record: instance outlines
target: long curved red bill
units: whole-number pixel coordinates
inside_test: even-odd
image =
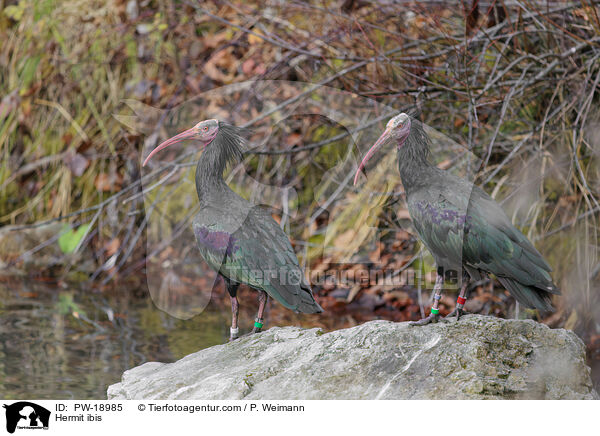
[[[174,136],[163,142],[156,147],[152,151],[147,157],[144,161],[142,166],[145,166],[150,159],[157,153],[163,149],[173,144],[180,142],[184,140],[193,138],[196,132],[195,132],[194,128],[191,128]]]
[[[373,155],[389,138],[390,130],[386,129],[373,146],[372,146],[364,157],[360,165],[359,166],[355,175],[353,184],[356,185],[360,173],[364,168],[368,161]]]

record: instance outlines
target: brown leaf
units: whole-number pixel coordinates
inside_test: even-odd
[[[194,77],[190,76],[187,76],[185,80],[187,86],[191,89],[194,94],[199,94],[201,91],[200,83],[198,79]]]
[[[122,178],[121,174],[115,174],[111,175],[106,173],[100,173],[96,178],[94,183],[97,190],[104,192],[116,191],[121,188]]]
[[[248,43],[251,45],[256,45],[261,43],[265,40],[259,36],[256,36],[258,35],[262,35],[262,33],[260,31],[256,30],[254,30],[254,34],[255,32],[257,35],[250,34],[248,36]]]
[[[299,145],[302,141],[302,136],[298,133],[290,133],[286,138],[286,144],[290,147],[297,145]]]
[[[89,160],[79,153],[67,153],[67,154],[64,160],[65,163],[69,169],[75,177],[79,177],[82,175],[89,165]]]
[[[71,144],[73,138],[73,134],[69,132],[63,134],[61,138],[65,145],[67,145],[67,146]]]
[[[243,71],[245,75],[251,75],[254,69],[255,65],[255,61],[252,59],[248,59],[242,63],[242,71]]]
[[[443,169],[448,169],[450,166],[452,162],[450,159],[446,159],[438,164],[438,168]]]
[[[225,83],[229,83],[232,82],[235,76],[234,66],[237,61],[230,50],[221,50],[209,59],[204,65],[204,71],[211,79]],[[228,74],[227,74],[221,70],[228,71]]]
[[[265,65],[261,63],[254,68],[254,74],[257,75],[263,75],[265,74],[267,70]]]
[[[215,34],[214,33],[210,33],[203,35],[202,40],[204,44],[208,48],[215,48],[228,39],[227,31],[223,31]]]
[[[232,77],[225,74],[218,69],[214,63],[209,61],[204,66],[204,70],[207,76],[214,80],[219,82],[228,83]]]
[[[206,109],[206,113],[215,118],[220,119],[226,119],[231,115],[224,109],[223,104],[211,99]]]
[[[343,248],[347,247],[350,243],[356,236],[356,231],[353,229],[349,229],[337,237],[334,242],[334,246],[337,248]]]
[[[120,239],[118,238],[114,238],[103,246],[106,252],[106,255],[110,257],[116,253],[120,246]]]
[[[161,262],[167,259],[174,254],[174,249],[170,246],[169,246],[166,248],[160,253],[159,258]]]

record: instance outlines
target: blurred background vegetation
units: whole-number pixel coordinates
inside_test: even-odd
[[[142,188],[160,180],[172,167],[167,164],[142,174],[140,166],[142,150],[166,135],[163,113],[209,90],[250,80],[280,80],[323,84],[398,110],[418,110],[423,121],[478,158],[480,164],[468,169],[469,177],[500,201],[518,227],[533,240],[555,270],[554,277],[565,295],[556,299],[557,313],[542,319],[539,314],[523,312],[552,326],[573,329],[585,340],[597,384],[600,377],[600,327],[598,280],[600,269],[598,246],[600,119],[598,91],[600,82],[600,2],[592,0],[568,1],[511,0],[446,2],[442,1],[273,1],[118,0],[24,1],[0,0],[0,264],[7,287],[19,307],[42,294],[24,290],[29,279],[80,289],[72,297],[47,296],[56,315],[95,335],[127,316],[109,303],[113,289],[145,289],[146,229]],[[331,251],[310,248],[322,245],[351,248],[357,259],[383,271],[429,271],[432,265],[415,240],[402,200],[402,187],[393,165],[385,163],[369,180],[366,191],[346,189],[341,194],[321,185],[321,174],[331,170],[348,153],[358,157],[369,144],[370,136],[349,149],[349,130],[318,114],[290,119],[274,127],[267,145],[246,155],[244,166],[253,179],[279,186],[295,186],[297,214],[287,226],[296,248],[312,271],[329,273],[344,270],[357,277],[362,267]],[[428,298],[408,282],[393,287],[370,283],[317,286],[317,295],[332,318],[288,318],[273,305],[272,319],[333,328],[375,318],[402,320],[419,318]],[[515,317],[514,302],[502,289],[475,288],[470,310]],[[132,109],[127,100],[160,110],[153,114],[155,129],[133,128],[117,115]],[[206,114],[239,123],[252,121],[236,117],[237,105],[216,98],[205,107]],[[136,321],[177,328],[155,311],[156,322],[134,310],[127,331],[132,332]],[[458,164],[442,146],[433,158],[446,169]],[[234,102],[256,100],[244,109],[262,108],[259,96],[239,90]],[[120,370],[144,360],[128,353]],[[381,201],[371,194],[386,183],[390,190]],[[387,119],[386,114],[368,127],[381,131]],[[328,203],[322,212],[313,202],[323,194]],[[444,311],[453,309],[453,294],[442,300]],[[204,344],[216,343],[226,334],[225,327]],[[15,312],[9,303],[1,303],[0,315]],[[163,259],[173,255],[165,245],[156,252]],[[266,127],[273,121],[268,116],[250,127]],[[189,348],[177,347],[170,358],[181,357]],[[357,232],[358,223],[368,223],[369,232]],[[222,290],[214,292],[215,305],[224,295]]]

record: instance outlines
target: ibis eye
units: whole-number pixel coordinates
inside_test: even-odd
[[[203,129],[203,131],[208,131],[208,127],[206,126],[204,126]]]

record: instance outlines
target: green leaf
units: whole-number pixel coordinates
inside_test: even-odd
[[[71,229],[69,225],[65,224],[61,230],[61,234],[58,240],[59,247],[64,254],[68,254],[73,252],[89,229],[90,225],[88,224],[81,225],[77,230]]]
[[[4,14],[8,17],[17,22],[19,22],[23,16],[24,12],[24,4],[19,3],[18,5],[11,5],[4,8]]]
[[[40,56],[34,56],[28,58],[25,62],[21,72],[22,86],[22,90],[26,90],[29,86],[35,77],[35,76],[40,59]]]
[[[35,4],[34,15],[34,19],[37,23],[41,18],[45,17],[50,16],[53,10],[57,8],[55,0],[46,0],[42,1],[38,0]],[[23,1],[18,4],[24,3],[24,6],[28,3]]]
[[[61,315],[73,314],[76,318],[80,318],[82,316],[87,317],[86,313],[81,308],[78,304],[74,302],[73,297],[70,293],[61,293],[56,304],[56,308]]]

